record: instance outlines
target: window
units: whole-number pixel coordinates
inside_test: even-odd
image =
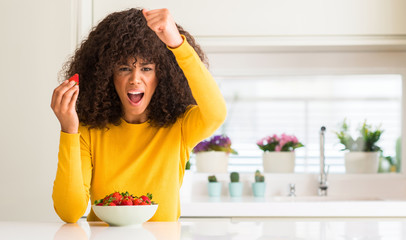
[[[251,172],[257,169],[262,170],[262,152],[256,145],[256,141],[267,135],[286,133],[296,135],[305,146],[296,150],[296,163],[295,172],[312,173],[319,171],[319,133],[321,125],[327,127],[325,149],[326,163],[329,167],[330,173],[345,173],[344,153],[334,132],[338,130],[342,121],[346,118],[354,134],[360,124],[366,121],[374,126],[380,125],[384,131],[378,144],[383,150],[384,156],[395,156],[396,141],[401,136],[401,111],[402,79],[401,75],[389,74],[381,74],[377,75],[340,75],[286,76],[252,77],[215,77],[227,102],[228,115],[225,123],[215,134],[225,133],[230,137],[233,143],[233,148],[238,151],[240,155],[230,155],[229,171]]]

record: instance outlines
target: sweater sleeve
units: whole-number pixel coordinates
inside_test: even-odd
[[[179,65],[188,81],[190,87],[194,98],[196,100],[197,106],[190,107],[185,114],[182,126],[182,133],[187,146],[190,149],[194,147],[197,143],[206,138],[211,136],[221,125],[224,121],[227,113],[225,101],[217,85],[217,84],[208,70],[204,65],[195,51],[189,44],[184,36],[182,36],[184,40],[180,46],[174,49],[173,48],[169,48],[174,54]]]
[[[92,171],[92,166],[89,146],[82,133],[74,134],[68,134],[61,131],[58,158],[58,166],[53,188],[53,192],[52,196],[55,210],[59,217],[64,221],[70,223],[76,222],[86,211],[89,199],[89,193]]]

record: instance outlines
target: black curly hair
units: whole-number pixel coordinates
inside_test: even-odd
[[[147,108],[147,117],[153,127],[167,127],[174,123],[185,111],[189,105],[196,104],[187,81],[173,54],[167,47],[148,26],[141,9],[133,8],[124,11],[112,13],[105,18],[92,30],[87,38],[76,51],[69,61],[65,63],[62,73],[64,80],[76,73],[80,75],[80,92],[76,106],[80,122],[91,128],[104,128],[109,124],[119,125],[124,114],[121,102],[114,85],[113,76],[115,65],[131,57],[143,59],[156,64],[156,73],[158,84]],[[192,36],[180,26],[176,25],[180,32],[197,53],[202,61],[207,65],[207,58]]]

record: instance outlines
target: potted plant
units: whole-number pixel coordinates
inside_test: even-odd
[[[196,154],[196,168],[197,172],[216,173],[226,173],[227,171],[229,154],[238,154],[235,150],[231,148],[231,142],[230,138],[225,135],[216,135],[209,139],[210,140],[205,140],[196,145],[192,152]]]
[[[279,136],[275,134],[272,136],[267,136],[263,138],[257,142],[257,146],[263,151],[263,164],[264,172],[273,173],[290,173],[294,172],[295,162],[295,154],[294,149],[299,148],[305,146],[297,140],[296,136],[283,134]]]
[[[255,175],[255,182],[253,183],[252,184],[253,193],[254,197],[264,197],[265,193],[265,189],[266,187],[264,175],[263,176],[259,170],[256,170]]]
[[[349,132],[349,126],[345,119],[341,125],[341,131],[335,132],[340,142],[344,147],[343,151],[347,151],[345,154],[345,167],[347,173],[377,173],[378,171],[381,148],[376,145],[380,138],[383,132],[380,128],[380,126],[374,128],[365,121],[359,129],[359,135],[355,138],[352,137]]]
[[[208,176],[208,193],[210,197],[220,197],[221,195],[221,183],[217,181],[217,179],[215,175],[210,175],[212,176]]]
[[[237,172],[231,172],[230,175],[230,180],[231,182],[229,184],[229,192],[231,197],[241,197],[242,195],[242,184],[239,180],[239,173]]]

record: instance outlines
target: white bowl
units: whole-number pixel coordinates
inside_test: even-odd
[[[93,210],[96,216],[105,222],[112,226],[126,226],[139,225],[147,221],[152,218],[156,211],[159,205],[155,204],[153,205],[142,205],[120,206],[100,206],[92,205]]]

